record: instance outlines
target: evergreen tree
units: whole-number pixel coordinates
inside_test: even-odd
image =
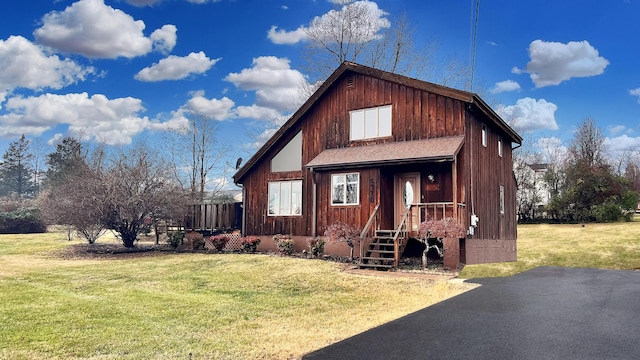
[[[73,172],[81,170],[86,166],[85,161],[85,156],[82,145],[78,139],[71,137],[66,137],[56,146],[56,151],[47,155],[47,161],[48,168],[46,176],[47,178],[46,184],[48,187],[61,185]]]
[[[29,150],[29,142],[23,134],[20,139],[11,143],[2,158],[2,163],[0,163],[0,196],[5,196],[14,193],[20,198],[32,196],[36,190],[36,185],[32,176],[33,172],[31,165],[31,161],[33,157]]]

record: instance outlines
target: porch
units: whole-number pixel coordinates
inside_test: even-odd
[[[381,229],[379,211],[380,206],[376,206],[360,235],[360,268],[388,269],[397,268],[401,257],[410,238],[419,238],[419,226],[423,221],[450,218],[455,219],[465,227],[467,214],[465,203],[443,202],[431,202],[429,203],[412,203],[407,206],[400,220],[394,229]],[[464,254],[464,248],[460,246],[459,239],[444,239],[444,257],[445,267],[453,268],[457,266]]]

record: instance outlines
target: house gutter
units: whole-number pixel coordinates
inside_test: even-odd
[[[241,232],[242,236],[246,236],[246,206],[247,192],[245,186],[241,183],[242,189],[242,197],[243,195],[242,204],[242,223]]]
[[[316,174],[313,168],[310,168],[311,173],[312,185],[312,211],[311,228],[312,236],[313,238],[317,237],[317,189]]]

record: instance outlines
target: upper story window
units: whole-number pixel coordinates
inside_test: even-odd
[[[359,205],[359,173],[347,173],[345,174],[336,174],[332,175],[332,196],[331,205]]]
[[[271,159],[271,172],[278,172],[299,171],[302,167],[302,132],[300,131]]]
[[[502,139],[500,138],[499,138],[497,143],[498,149],[498,154],[500,158],[501,156],[502,158],[503,154]]]
[[[386,106],[350,111],[350,140],[356,140],[371,139],[392,136],[392,108],[391,104]]]
[[[482,146],[486,147],[487,145],[487,129],[485,125],[482,125]]]

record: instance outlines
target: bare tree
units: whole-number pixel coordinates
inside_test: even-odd
[[[172,134],[168,142],[170,150],[171,161],[169,165],[174,177],[185,189],[189,189],[192,199],[200,201],[204,199],[207,189],[214,193],[220,190],[223,184],[215,182],[216,178],[224,177],[225,166],[220,166],[223,158],[228,152],[228,148],[216,138],[216,134],[218,127],[216,120],[202,113],[191,112],[187,114],[188,124],[185,128],[180,129]],[[219,173],[214,173],[217,169]]]
[[[325,79],[344,61],[355,62],[379,69],[430,81],[449,86],[463,86],[470,76],[469,67],[452,57],[440,62],[435,58],[438,48],[436,40],[423,43],[415,42],[415,29],[409,21],[405,13],[395,18],[366,1],[346,1],[338,4],[340,7],[332,10],[323,16],[314,18],[305,30],[308,41],[303,54],[306,72],[319,79]]]
[[[185,197],[182,189],[173,181],[168,165],[159,157],[153,155],[151,150],[143,145],[137,145],[116,155],[102,176],[103,186],[100,199],[96,205],[104,208],[103,226],[116,232],[125,247],[133,247],[138,235],[145,230],[145,221],[161,218],[178,217],[172,210],[179,211],[186,208]]]
[[[597,125],[594,118],[590,117],[586,117],[578,127],[570,146],[569,147],[569,154],[574,164],[581,163],[588,168],[596,165],[601,165],[605,163],[605,145],[604,147],[605,136]]]

